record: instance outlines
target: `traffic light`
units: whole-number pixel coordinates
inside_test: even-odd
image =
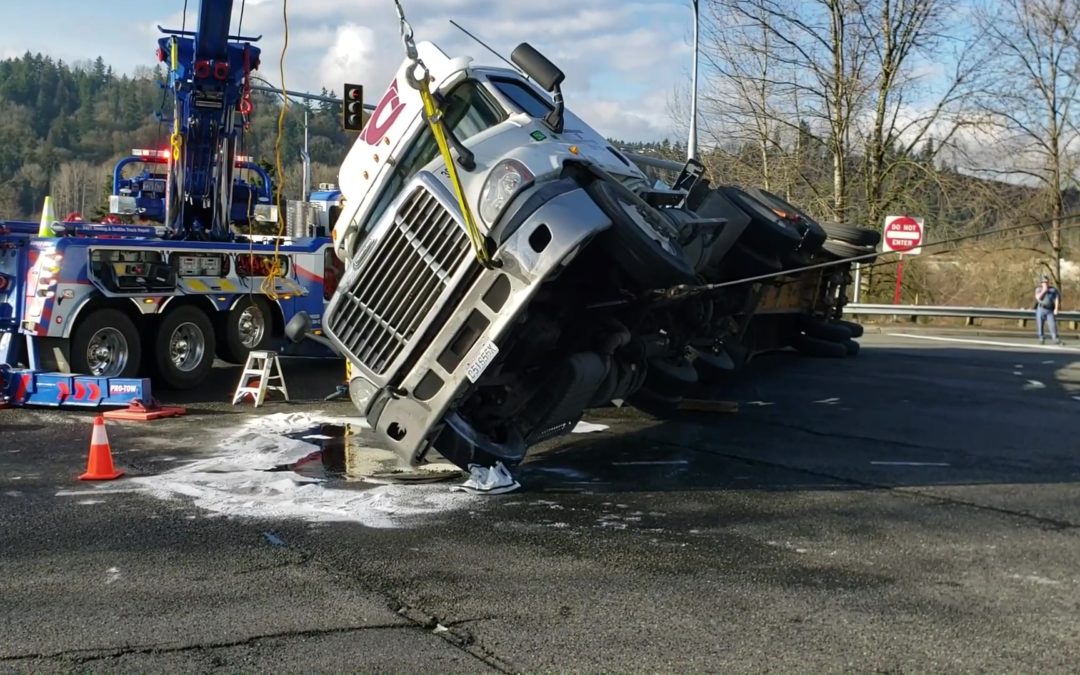
[[[363,85],[351,84],[346,83],[344,87],[343,112],[343,128],[347,131],[361,131],[364,122],[363,113]]]

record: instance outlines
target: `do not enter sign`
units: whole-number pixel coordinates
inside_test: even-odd
[[[910,255],[920,254],[924,235],[923,219],[904,216],[888,216],[885,221],[883,236],[883,250],[897,252]]]

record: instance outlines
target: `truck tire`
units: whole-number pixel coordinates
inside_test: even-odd
[[[808,336],[834,342],[842,342],[852,337],[850,330],[845,325],[830,322],[828,323],[809,316],[802,316],[799,321],[800,327]]]
[[[653,357],[648,363],[645,386],[657,394],[667,397],[680,397],[689,389],[698,383],[699,376],[693,364],[685,357],[673,358]]]
[[[70,350],[70,365],[72,373],[90,375],[98,377],[136,377],[140,366],[142,350],[139,333],[133,321],[119,309],[101,308],[94,311],[80,320],[72,335]]]
[[[153,359],[156,374],[161,383],[172,389],[189,389],[199,385],[208,375],[213,365],[216,341],[212,323],[205,313],[196,307],[185,305],[176,308],[166,314],[159,325],[155,336]]]
[[[839,358],[848,355],[848,350],[844,343],[831,341],[813,337],[803,334],[797,334],[792,341],[792,346],[798,351],[809,356],[831,358]]]
[[[225,314],[219,335],[220,339],[217,346],[217,354],[222,360],[238,364],[244,364],[250,351],[266,349],[271,341],[273,321],[269,303],[261,296],[245,296],[238,300],[234,307]]]
[[[595,180],[585,189],[597,205],[612,221],[610,232],[616,247],[612,256],[615,264],[630,278],[645,289],[654,289],[694,282],[696,276],[693,266],[683,254],[681,244],[664,236],[665,225],[673,226],[656,209],[636,203],[626,193],[629,189],[606,180]]]
[[[824,230],[829,238],[857,246],[864,246],[875,247],[881,241],[881,236],[879,232],[869,229],[850,225],[835,223],[824,223],[820,225]]]
[[[847,328],[852,338],[858,338],[864,335],[864,329],[863,325],[855,322],[838,319],[834,319],[831,323],[843,326]]]
[[[840,258],[851,258],[870,255],[876,252],[872,247],[865,247],[857,246],[833,239],[828,239],[822,248],[827,252]],[[864,264],[868,264],[876,260],[876,256],[872,257],[862,258],[858,261]]]

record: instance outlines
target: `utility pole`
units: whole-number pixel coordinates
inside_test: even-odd
[[[699,0],[691,0],[694,21],[693,30],[692,87],[691,115],[687,155],[689,159],[697,160],[697,127],[698,117],[697,110],[698,88],[697,84],[699,43]]]
[[[304,147],[301,154],[303,164],[302,191],[302,201],[308,202],[310,196],[312,175],[311,177],[311,164],[309,152],[308,110],[306,106],[304,108]]]

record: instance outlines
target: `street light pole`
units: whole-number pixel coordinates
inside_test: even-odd
[[[694,18],[693,35],[693,58],[691,115],[687,155],[689,159],[697,160],[697,124],[698,118],[697,109],[698,87],[697,88],[699,40],[698,34],[699,30],[699,0],[691,0]]]

